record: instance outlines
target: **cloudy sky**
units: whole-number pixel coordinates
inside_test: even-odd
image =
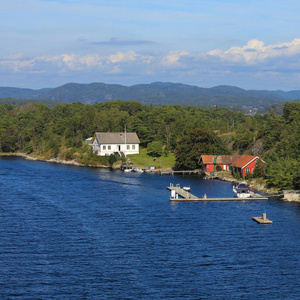
[[[204,87],[210,87],[218,85],[232,85],[247,89],[291,90],[300,88],[300,0],[150,0],[8,0],[0,0],[0,86],[8,86],[34,88],[55,87],[69,82],[84,83],[99,82],[129,85],[159,81],[168,82],[177,82]]]

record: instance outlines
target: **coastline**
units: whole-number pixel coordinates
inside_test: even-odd
[[[86,167],[103,168],[110,168],[109,166],[101,165],[99,164],[95,165],[79,163],[78,161],[74,160],[66,160],[58,158],[45,159],[45,158],[33,156],[25,153],[20,152],[18,153],[0,153],[0,156],[14,156],[21,157],[27,160],[38,161],[50,162],[54,163],[70,165]]]
[[[33,156],[25,153],[19,152],[17,153],[0,153],[0,156],[14,156],[21,157],[27,160],[38,161],[42,161],[61,164],[77,166],[85,167],[100,168],[110,168],[109,166],[97,164],[95,165],[79,163],[78,161],[74,160],[66,160],[58,158],[45,159],[45,158]],[[242,179],[247,183],[248,186],[256,191],[272,195],[278,194],[279,190],[275,188],[267,188],[265,184],[261,183],[259,183],[254,179],[250,180],[246,180]],[[236,184],[241,182],[232,177],[226,177],[221,175],[223,174],[218,174],[218,180],[221,180],[229,182]],[[111,168],[113,169],[118,169],[120,168],[120,164],[116,164],[116,165]],[[156,173],[162,171],[162,169],[156,169],[151,172]],[[169,169],[171,168],[166,168]]]
[[[248,180],[246,179],[241,179],[240,181],[234,178],[222,176],[222,174],[218,174],[218,179],[221,180],[233,183],[234,184],[238,184],[242,182],[246,182],[247,186],[248,186],[256,191],[272,195],[278,194],[279,190],[275,188],[267,188],[265,183],[260,183],[255,179]]]

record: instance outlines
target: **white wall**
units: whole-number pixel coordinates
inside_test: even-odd
[[[132,154],[139,154],[139,144],[128,144],[125,146],[126,145],[112,144],[107,144],[101,145],[100,149],[98,144],[94,142],[93,147],[93,151],[97,152],[97,155],[102,156],[109,155],[115,152],[122,152],[127,154],[125,155]],[[120,150],[119,148],[120,145]],[[135,149],[132,148],[134,147]]]

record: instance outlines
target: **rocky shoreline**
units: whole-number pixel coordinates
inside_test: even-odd
[[[238,184],[242,182],[243,181],[244,183],[245,181],[248,186],[256,191],[268,194],[272,194],[273,195],[278,194],[279,190],[275,188],[267,188],[265,184],[261,183],[258,183],[256,179],[248,180],[244,179],[240,180],[240,181],[232,177],[233,178],[226,177],[221,174],[218,174],[219,181],[220,180],[221,180],[233,183],[234,184]]]
[[[55,163],[62,164],[78,166],[87,167],[94,167],[109,168],[108,166],[97,164],[99,165],[84,164],[79,162],[75,160],[66,160],[58,158],[45,159],[43,158],[30,155],[29,155],[25,153],[9,153],[5,154],[1,153],[0,155],[3,156],[15,156],[22,157],[27,160],[38,161],[42,161]]]
[[[25,159],[35,161],[44,161],[54,163],[85,167],[102,168],[109,168],[109,166],[101,165],[95,165],[79,163],[78,161],[74,160],[66,160],[58,158],[56,158],[46,159],[26,154],[27,153],[1,153],[0,155],[5,156],[17,156],[22,157]],[[275,195],[279,193],[278,189],[273,188],[271,189],[266,188],[265,184],[259,183],[255,180],[242,180],[246,182],[249,187],[259,192]],[[218,179],[236,184],[240,182],[234,178],[222,176],[222,174],[218,174]],[[116,169],[119,169],[121,165],[116,165],[112,168]],[[160,172],[161,170],[156,168],[155,172]],[[167,168],[170,169],[172,168]]]

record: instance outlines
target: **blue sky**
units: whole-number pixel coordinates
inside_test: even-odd
[[[9,86],[33,88],[55,87],[69,82],[84,83],[99,82],[129,85],[159,81],[168,82],[177,82],[204,87],[210,87],[218,85],[232,85],[247,89],[291,90],[300,89],[300,0],[230,0],[171,0],[144,0],[113,0],[107,1],[97,0],[0,0],[1,9],[0,14],[0,86]]]

